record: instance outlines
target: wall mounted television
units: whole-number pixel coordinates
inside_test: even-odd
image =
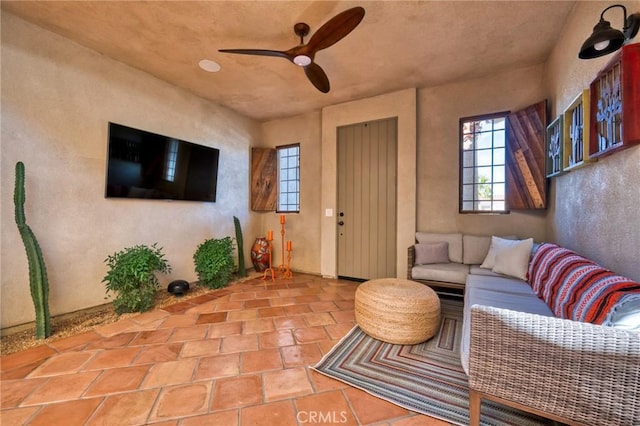
[[[106,187],[105,194],[106,198],[133,198],[216,202],[219,150],[190,142],[141,130],[110,122],[108,130],[108,145]]]

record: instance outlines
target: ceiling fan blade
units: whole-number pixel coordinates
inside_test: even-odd
[[[263,49],[219,49],[219,52],[226,53],[264,56],[281,57],[289,60],[293,60],[286,52],[273,50]]]
[[[338,42],[352,31],[361,21],[366,13],[363,7],[355,7],[344,11],[335,16],[319,28],[313,35],[307,45],[307,46],[313,53],[326,48]]]
[[[328,93],[330,89],[330,84],[327,76],[320,66],[313,62],[309,65],[304,67],[305,74],[314,86],[319,90],[324,93]]]

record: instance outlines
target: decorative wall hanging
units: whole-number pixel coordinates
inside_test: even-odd
[[[590,85],[590,131],[589,154],[591,158],[605,156],[640,142],[640,98],[640,43],[623,47],[597,76]]]
[[[568,171],[586,164],[589,162],[589,113],[590,109],[589,94],[589,89],[585,89],[572,102],[565,110],[563,114],[563,137],[564,141],[563,156],[563,170]]]
[[[560,115],[547,126],[546,131],[546,156],[545,163],[546,177],[551,177],[559,175],[562,171],[563,151],[563,115]]]

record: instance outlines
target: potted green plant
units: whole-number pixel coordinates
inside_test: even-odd
[[[225,237],[220,239],[209,239],[200,244],[193,256],[196,271],[199,281],[205,286],[212,289],[224,287],[229,281],[232,275],[234,267],[233,250],[233,245],[231,237]]]
[[[169,273],[172,269],[165,259],[161,248],[157,247],[157,242],[150,247],[145,245],[136,245],[110,255],[104,260],[110,268],[103,280],[105,284],[108,297],[110,292],[118,293],[113,302],[115,310],[118,314],[129,312],[142,312],[152,308],[159,285],[155,272]]]

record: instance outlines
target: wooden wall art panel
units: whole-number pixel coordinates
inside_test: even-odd
[[[563,142],[564,146],[563,155],[563,170],[568,171],[587,164],[591,161],[589,154],[589,114],[590,110],[589,89],[585,89],[579,96],[577,96],[565,110],[563,114]]]
[[[589,152],[591,157],[598,157],[607,155],[640,142],[640,79],[640,43],[625,46],[619,51],[593,81],[590,86],[590,135]]]
[[[275,149],[269,148],[254,148],[251,149],[251,209],[255,211],[276,211],[277,184],[277,153]]]
[[[551,177],[559,175],[563,170],[562,164],[563,160],[564,143],[563,140],[563,117],[561,114],[547,126],[546,135],[546,154],[545,158],[546,162],[546,177]]]
[[[547,121],[547,101],[545,100],[519,111],[507,115],[506,183],[506,209],[546,209],[547,197],[547,180],[545,174],[545,145]]]

